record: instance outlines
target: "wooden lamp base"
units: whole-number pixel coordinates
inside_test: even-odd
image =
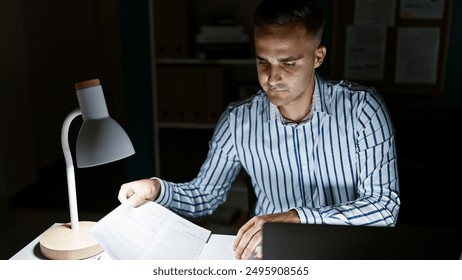
[[[42,253],[46,258],[56,260],[78,260],[88,258],[101,253],[103,249],[92,236],[89,231],[91,227],[96,223],[94,222],[79,222],[79,230],[73,230],[70,223],[54,226],[50,228],[41,235],[40,242],[40,248]]]

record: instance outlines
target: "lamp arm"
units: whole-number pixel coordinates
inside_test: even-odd
[[[80,108],[76,108],[69,113],[66,117],[63,123],[61,133],[61,142],[66,165],[66,169],[68,190],[69,202],[69,206],[71,225],[72,230],[79,230],[79,222],[77,204],[76,186],[75,179],[75,175],[73,161],[68,138],[69,130],[71,124],[74,119],[78,116],[82,114]]]

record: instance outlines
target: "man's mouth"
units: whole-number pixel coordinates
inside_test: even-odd
[[[268,92],[277,93],[279,93],[285,91],[285,89],[281,88],[272,87],[268,87]]]

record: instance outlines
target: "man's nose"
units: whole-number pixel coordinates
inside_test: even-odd
[[[268,84],[273,87],[274,86],[278,84],[282,79],[281,71],[280,67],[276,66],[272,66],[268,71]]]

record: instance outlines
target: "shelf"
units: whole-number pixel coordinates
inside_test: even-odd
[[[211,59],[189,58],[159,58],[156,62],[157,65],[236,65],[251,66],[255,65],[255,59],[248,58],[238,59]]]

